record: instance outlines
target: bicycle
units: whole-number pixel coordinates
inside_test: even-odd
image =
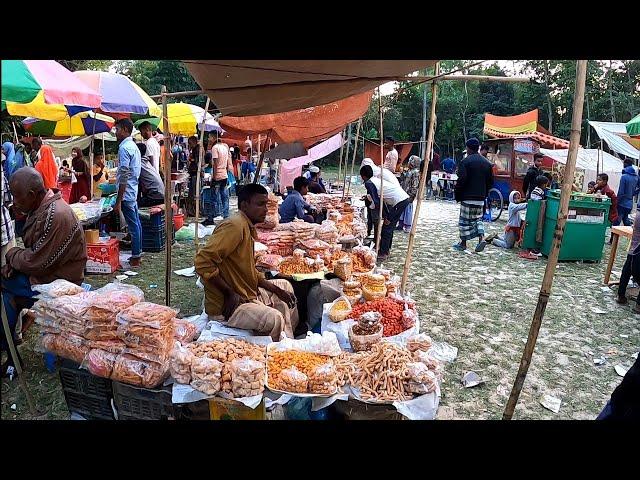
[[[487,197],[485,200],[485,212],[483,216],[483,220],[494,222],[498,220],[500,217],[504,208],[504,198],[502,194],[499,190],[495,188],[491,188],[488,193]]]

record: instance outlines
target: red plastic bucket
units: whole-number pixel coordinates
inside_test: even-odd
[[[180,229],[184,224],[184,214],[180,213],[182,214],[174,214],[173,219],[174,227],[176,231]]]

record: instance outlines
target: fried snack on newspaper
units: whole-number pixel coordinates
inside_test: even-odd
[[[390,402],[400,400],[407,400],[412,398],[412,394],[405,389],[406,364],[412,361],[410,352],[406,349],[393,343],[383,341],[372,345],[370,351],[352,355],[354,369],[347,373],[348,383],[360,390],[360,395],[363,400],[382,402]]]
[[[285,391],[291,391],[283,388],[283,381],[281,378],[282,371],[295,366],[297,370],[303,373],[308,377],[315,368],[328,363],[332,363],[331,357],[326,356],[313,353],[291,350],[275,351],[270,354],[267,362],[268,374],[268,383],[273,388]]]

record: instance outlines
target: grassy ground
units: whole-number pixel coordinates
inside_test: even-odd
[[[438,418],[473,419],[500,419],[516,372],[535,306],[546,262],[544,258],[533,262],[518,258],[516,252],[489,247],[483,253],[471,255],[453,251],[450,246],[457,240],[457,220],[458,208],[455,204],[429,201],[423,204],[408,288],[418,304],[423,330],[437,340],[444,340],[459,348],[457,360],[447,366]],[[616,305],[612,291],[601,289],[605,262],[596,264],[563,263],[558,266],[553,289],[530,370],[514,418],[527,419],[595,419],[620,379],[614,370],[616,364],[629,368],[640,343],[639,316],[633,314],[629,308]],[[47,372],[36,346],[37,333],[32,328],[20,350],[27,365],[26,381],[43,415],[34,417],[29,412],[25,397],[17,381],[2,380],[2,419],[64,419],[69,417],[57,373]],[[164,253],[145,254],[138,275],[125,281],[143,288],[147,300],[159,303],[164,302]],[[183,317],[201,312],[202,292],[195,284],[195,278],[187,278],[172,274],[171,304],[179,309]],[[408,235],[396,231],[391,256],[386,264],[401,274],[404,263]],[[193,266],[194,245],[185,242],[174,246],[172,257],[172,270]],[[485,385],[469,389],[461,388],[459,378],[471,369],[487,380]],[[560,413],[556,414],[543,408],[538,402],[545,393],[562,398]],[[114,275],[88,275],[85,280],[96,289],[113,280]],[[627,243],[622,241],[613,271],[620,273]],[[592,358],[603,355],[607,361],[605,365],[595,366]],[[502,230],[504,223],[486,226],[488,231]]]

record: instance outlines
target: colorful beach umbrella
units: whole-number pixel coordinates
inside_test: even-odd
[[[171,103],[167,104],[167,111],[169,123],[169,133],[179,135],[194,135],[200,127],[202,123],[203,117],[206,112],[205,131],[216,131],[220,133],[224,133],[224,131],[214,117],[199,106],[180,102],[181,103]],[[148,121],[157,129],[163,130],[163,118],[148,118],[139,120],[135,124],[137,128],[143,121]]]
[[[640,139],[640,115],[638,115],[632,119],[628,122],[626,124],[626,130],[628,134],[632,137],[636,139]]]
[[[33,135],[53,136],[57,137],[80,136],[91,135],[106,132],[110,132],[115,123],[115,119],[108,116],[91,112],[81,112],[80,114],[58,121],[41,120],[36,118],[30,117],[22,121],[25,130]]]
[[[88,86],[96,90],[101,94],[102,100],[99,107],[100,111],[109,114],[126,114],[149,115],[155,117],[159,117],[163,114],[161,108],[136,84],[127,77],[117,73],[98,71],[84,71],[73,72],[77,77]]]
[[[10,115],[29,116],[50,120],[60,120],[70,115],[74,115],[80,112],[97,108],[102,101],[99,92],[82,82],[71,72],[54,60],[2,60],[1,65],[2,103],[1,108],[7,110]]]

